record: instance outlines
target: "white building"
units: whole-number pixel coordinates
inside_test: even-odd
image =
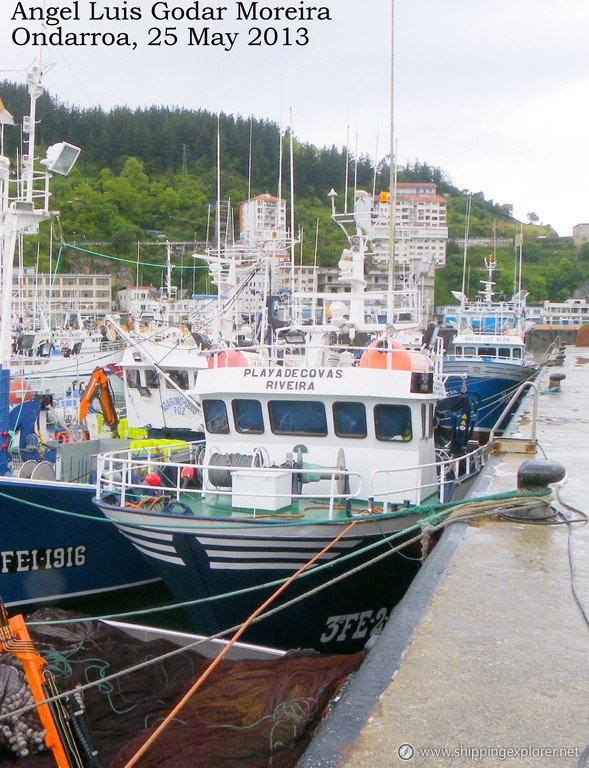
[[[285,241],[287,229],[286,222],[286,201],[266,193],[239,204],[239,240],[252,246],[256,246],[271,240]]]
[[[239,310],[244,314],[254,314],[260,311],[260,297],[264,296],[268,287],[274,295],[292,291],[317,291],[318,268],[301,265],[291,266],[291,241],[287,226],[287,200],[266,193],[239,204],[239,245],[259,254],[260,249],[269,257],[272,268],[267,275],[265,270],[261,269],[251,278],[245,290],[241,292],[239,300]]]
[[[435,267],[445,265],[448,234],[446,211],[446,199],[436,194],[436,184],[428,182],[398,183],[395,204],[395,260],[398,265],[410,268],[417,274],[433,276]],[[367,193],[360,190],[356,194],[354,213],[356,223],[371,241],[376,260],[386,262],[389,257],[390,222],[390,204],[388,192],[383,192],[374,198]]]
[[[23,319],[37,317],[41,313],[55,315],[76,312],[88,319],[100,319],[112,311],[111,291],[112,287],[112,276],[108,274],[46,274],[38,273],[32,268],[26,268],[22,274],[13,273],[13,292],[15,296],[14,307]]]
[[[131,307],[138,306],[143,309],[146,309],[148,305],[159,297],[159,290],[153,286],[127,286],[117,291],[117,302],[118,308],[121,312],[126,313],[130,311]]]

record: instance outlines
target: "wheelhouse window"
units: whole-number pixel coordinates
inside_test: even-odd
[[[203,409],[205,420],[206,431],[213,434],[229,434],[229,424],[226,406],[223,400],[211,400],[203,400]]]
[[[520,348],[514,348],[513,351],[513,358],[516,359],[521,359],[522,357],[522,349]]]
[[[133,389],[137,389],[141,386],[140,371],[139,369],[126,369],[125,373],[126,381],[128,387]]]
[[[333,405],[333,415],[335,432],[338,437],[351,438],[365,438],[367,434],[366,410],[364,404],[359,402],[335,402]]]
[[[496,348],[486,347],[480,347],[478,351],[480,357],[496,357],[497,353],[497,349]]]
[[[504,358],[510,358],[511,354],[511,350],[508,348],[499,348],[498,351],[499,357]]]
[[[269,401],[268,405],[271,429],[274,434],[287,435],[322,436],[327,435],[327,424],[325,408],[323,402],[309,401],[293,401],[279,400],[277,401]]]
[[[464,355],[469,357],[473,357],[476,356],[476,348],[473,346],[468,346],[464,347]]]
[[[168,376],[171,381],[182,390],[189,390],[189,376],[188,371],[179,369],[173,369],[171,370],[166,370],[165,372]],[[166,379],[165,383],[166,387],[171,389],[173,388],[170,383]]]
[[[411,411],[410,407],[405,405],[381,404],[375,406],[374,411],[375,430],[376,438],[381,441],[400,442],[409,442],[412,438],[412,432]]]
[[[463,350],[462,346],[456,346],[455,349],[455,354],[457,355],[461,355],[463,354]]]
[[[145,377],[146,387],[149,389],[159,389],[160,385],[160,380],[158,371],[154,369],[145,369]]]
[[[232,406],[234,421],[237,432],[244,434],[264,434],[264,429],[263,416],[260,401],[252,399],[241,399],[232,401]]]

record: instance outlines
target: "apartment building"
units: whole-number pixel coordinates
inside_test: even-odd
[[[49,312],[57,314],[75,311],[91,319],[100,319],[112,311],[111,295],[112,287],[112,276],[108,274],[46,274],[38,273],[32,268],[26,268],[22,274],[13,274],[13,288],[19,315],[26,317],[34,317],[40,312]]]

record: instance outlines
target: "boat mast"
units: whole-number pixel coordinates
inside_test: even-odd
[[[389,257],[388,290],[389,299],[388,318],[389,323],[393,322],[394,316],[395,254],[395,226],[396,204],[396,168],[394,122],[394,74],[395,66],[394,51],[395,33],[394,0],[391,0],[391,52],[390,75],[390,132],[390,181],[389,204]]]
[[[466,285],[467,259],[468,245],[470,221],[471,214],[472,196],[470,192],[469,192],[466,203],[466,209],[465,232],[464,240],[463,261],[462,290],[463,297],[466,297]]]
[[[221,333],[220,328],[220,321],[222,310],[221,283],[221,148],[220,125],[220,111],[217,115],[217,165],[216,169],[217,179],[216,223],[217,245],[217,264],[219,276],[217,290],[217,301],[218,311],[215,320],[214,332],[216,341],[220,340]]]

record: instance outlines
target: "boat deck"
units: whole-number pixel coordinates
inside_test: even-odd
[[[129,509],[154,513],[161,513],[162,521],[170,523],[191,520],[204,522],[221,519],[234,523],[259,521],[261,523],[285,523],[297,521],[307,523],[338,524],[343,521],[362,520],[398,520],[400,529],[413,525],[424,514],[435,514],[440,503],[438,494],[433,495],[424,500],[417,513],[411,512],[415,507],[391,506],[383,513],[382,504],[375,504],[371,510],[369,503],[362,499],[351,499],[348,505],[341,499],[336,498],[330,507],[329,498],[321,497],[315,498],[307,497],[275,509],[231,506],[232,497],[230,493],[220,494],[210,491],[203,492],[195,490],[191,492],[181,492],[177,503],[170,495],[154,496],[133,496],[129,502]]]
[[[545,526],[486,520],[472,525],[460,524],[448,529],[402,601],[350,687],[299,762],[297,768],[320,768],[409,765],[426,768],[515,765],[525,768],[575,768],[589,742],[587,703],[589,699],[589,629],[572,594],[571,571],[584,608],[589,609],[589,526]],[[540,395],[537,438],[548,458],[565,464],[569,478],[560,491],[560,499],[588,513],[586,481],[589,453],[586,437],[589,423],[589,358],[583,349],[568,346],[565,366],[546,370],[538,383],[545,391],[550,373],[565,372],[561,392]],[[517,468],[526,457],[521,454],[501,454],[479,484],[474,496],[514,489]],[[519,427],[525,435],[527,418],[525,414]]]

